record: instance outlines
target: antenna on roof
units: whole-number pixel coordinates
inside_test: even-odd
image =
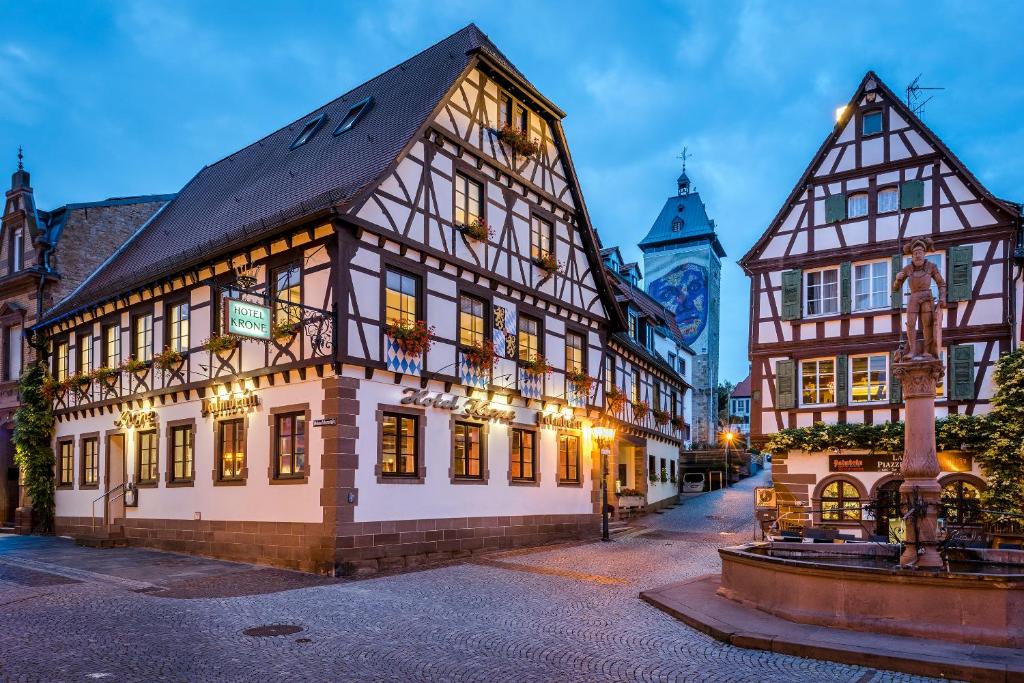
[[[906,88],[907,98],[907,106],[915,116],[921,117],[924,113],[924,108],[933,98],[932,94],[924,98],[923,91],[931,91],[944,90],[944,87],[928,87],[919,85],[920,73]]]

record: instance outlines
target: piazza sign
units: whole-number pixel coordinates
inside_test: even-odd
[[[224,298],[224,334],[241,336],[264,340],[269,340],[271,336],[271,307],[256,304],[236,299]]]

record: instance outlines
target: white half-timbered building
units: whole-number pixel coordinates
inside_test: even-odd
[[[51,338],[53,375],[66,383],[57,392],[57,530],[82,536],[125,536],[129,542],[324,571],[373,568],[592,533],[598,525],[600,473],[591,427],[606,420],[604,384],[584,380],[604,377],[610,335],[626,326],[605,273],[562,130],[563,113],[536,90],[476,27],[471,25],[302,118],[205,169],[80,287],[52,310],[39,329]],[[673,461],[682,431],[671,424],[638,427]],[[682,379],[641,357],[637,364],[683,389]]]
[[[899,383],[893,381],[891,355],[901,341],[903,297],[890,292],[895,273],[909,261],[902,248],[916,236],[932,238],[936,250],[927,256],[939,266],[948,286],[942,336],[948,373],[937,392],[938,415],[985,413],[993,391],[992,368],[999,355],[1014,348],[1020,338],[1021,301],[1020,204],[994,197],[943,143],[874,73],[868,72],[850,102],[837,115],[838,120],[763,236],[740,261],[751,282],[750,354],[751,362],[751,436],[755,445],[781,429],[816,423],[880,423],[904,419]],[[824,454],[792,456],[775,459],[773,479],[783,502],[809,504],[842,494],[866,501],[878,497],[880,487],[897,485],[886,468],[864,467],[865,471],[836,471],[849,468]],[[941,481],[983,487],[977,465],[961,463]]]

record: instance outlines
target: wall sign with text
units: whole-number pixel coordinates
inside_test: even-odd
[[[224,334],[241,336],[268,341],[271,337],[271,307],[231,298],[225,298],[223,315],[224,325]]]

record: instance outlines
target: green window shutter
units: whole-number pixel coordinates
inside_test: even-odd
[[[963,345],[955,345],[950,348],[950,399],[955,400],[970,400],[975,398],[974,385],[975,376],[974,369],[974,347],[971,343]]]
[[[851,276],[852,264],[849,262],[843,262],[840,266],[840,312],[843,314],[850,314],[852,309],[852,281]]]
[[[920,207],[924,206],[924,181],[916,180],[903,183],[900,188],[900,209],[902,210]]]
[[[825,222],[828,223],[846,219],[846,197],[843,193],[825,197]]]
[[[801,318],[802,300],[802,271],[798,270],[791,270],[782,272],[782,320],[796,320]]]
[[[951,247],[947,252],[947,302],[967,301],[971,299],[973,287],[973,249],[972,245]]]
[[[892,258],[892,272],[890,275],[890,283],[895,280],[896,275],[902,270],[903,266],[902,255],[894,255]],[[905,282],[898,291],[892,291],[891,298],[891,307],[894,309],[899,309],[902,307],[903,297],[903,287],[905,287]]]
[[[845,355],[838,355],[836,359],[836,375],[835,380],[836,392],[836,404],[839,406],[844,406],[848,404],[848,357]]]
[[[796,379],[796,374],[795,361],[791,360],[780,360],[776,362],[776,407],[780,409],[793,409],[796,405],[796,389],[795,385]]]
[[[889,366],[889,394],[891,403],[902,403],[903,399],[902,390],[902,386],[900,382],[896,377],[893,371],[896,360],[895,356],[895,352],[890,353]]]

